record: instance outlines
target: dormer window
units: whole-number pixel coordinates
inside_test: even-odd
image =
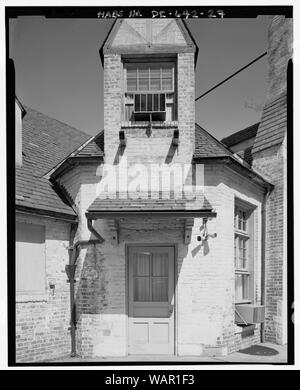
[[[175,75],[174,63],[169,62],[167,63],[129,63],[125,64],[125,121],[171,121],[175,120],[175,88],[174,73]]]

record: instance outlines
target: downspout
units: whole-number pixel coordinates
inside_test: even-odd
[[[272,190],[271,189],[267,189],[263,200],[261,214],[261,303],[264,307],[266,303],[265,284],[266,280],[265,263],[266,239],[266,212],[267,202],[270,194]],[[265,337],[264,333],[265,329],[265,321],[261,323],[261,342],[264,343],[265,341]]]
[[[75,301],[75,280],[74,278],[75,274],[76,250],[73,246],[77,225],[73,224],[72,223],[70,233],[70,245],[68,249],[69,255],[69,265],[66,265],[66,272],[68,276],[68,281],[70,284],[70,322],[71,344],[71,357],[76,357],[76,324]]]
[[[77,225],[78,224],[72,224],[70,234],[70,245],[68,249],[69,253],[69,264],[65,268],[68,277],[68,281],[70,284],[70,328],[69,328],[71,335],[71,352],[70,357],[77,357],[76,346],[76,327],[77,323],[76,314],[75,291],[75,284],[76,282],[75,277],[76,265],[76,261],[78,257],[81,246],[86,245],[93,245],[103,243],[104,239],[96,231],[98,240],[78,240],[74,245],[74,241]]]

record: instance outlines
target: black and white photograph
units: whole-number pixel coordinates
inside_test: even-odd
[[[171,367],[212,365],[217,367],[286,366],[294,364],[294,291],[293,200],[293,6],[211,6],[205,5],[132,6],[104,7],[100,6],[36,7],[5,6],[6,29],[7,224],[7,245],[8,365],[13,367],[98,366]],[[195,378],[186,371],[186,376],[165,380],[164,384],[195,384]],[[114,374],[105,383],[138,386],[139,377],[126,382]]]

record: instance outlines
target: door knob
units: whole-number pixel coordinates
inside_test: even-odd
[[[171,316],[173,312],[173,305],[171,305],[173,304],[169,305],[169,313],[168,311],[169,315],[170,316]]]

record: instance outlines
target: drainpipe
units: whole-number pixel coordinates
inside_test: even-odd
[[[69,265],[66,265],[66,272],[68,276],[68,281],[70,284],[70,328],[69,328],[71,335],[71,357],[76,357],[76,333],[75,335],[76,327],[76,321],[75,304],[74,300],[75,290],[75,280],[74,278],[75,274],[76,250],[73,245],[77,225],[73,224],[71,225],[70,240],[70,245],[68,249],[69,255]]]
[[[262,205],[261,218],[261,303],[264,307],[266,302],[265,289],[265,284],[266,280],[265,275],[265,265],[266,231],[266,212],[267,202],[271,191],[269,188],[265,193]],[[261,342],[263,343],[265,340],[264,329],[265,331],[265,322],[261,322]]]
[[[69,253],[69,264],[65,268],[68,277],[68,281],[70,284],[70,328],[69,328],[71,335],[71,357],[77,357],[76,348],[76,326],[77,322],[76,315],[75,292],[75,281],[76,261],[78,257],[81,246],[86,245],[94,245],[99,243],[103,243],[104,239],[98,234],[99,239],[95,240],[78,240],[74,245],[74,240],[77,224],[71,224],[70,241],[70,245],[68,249]]]

